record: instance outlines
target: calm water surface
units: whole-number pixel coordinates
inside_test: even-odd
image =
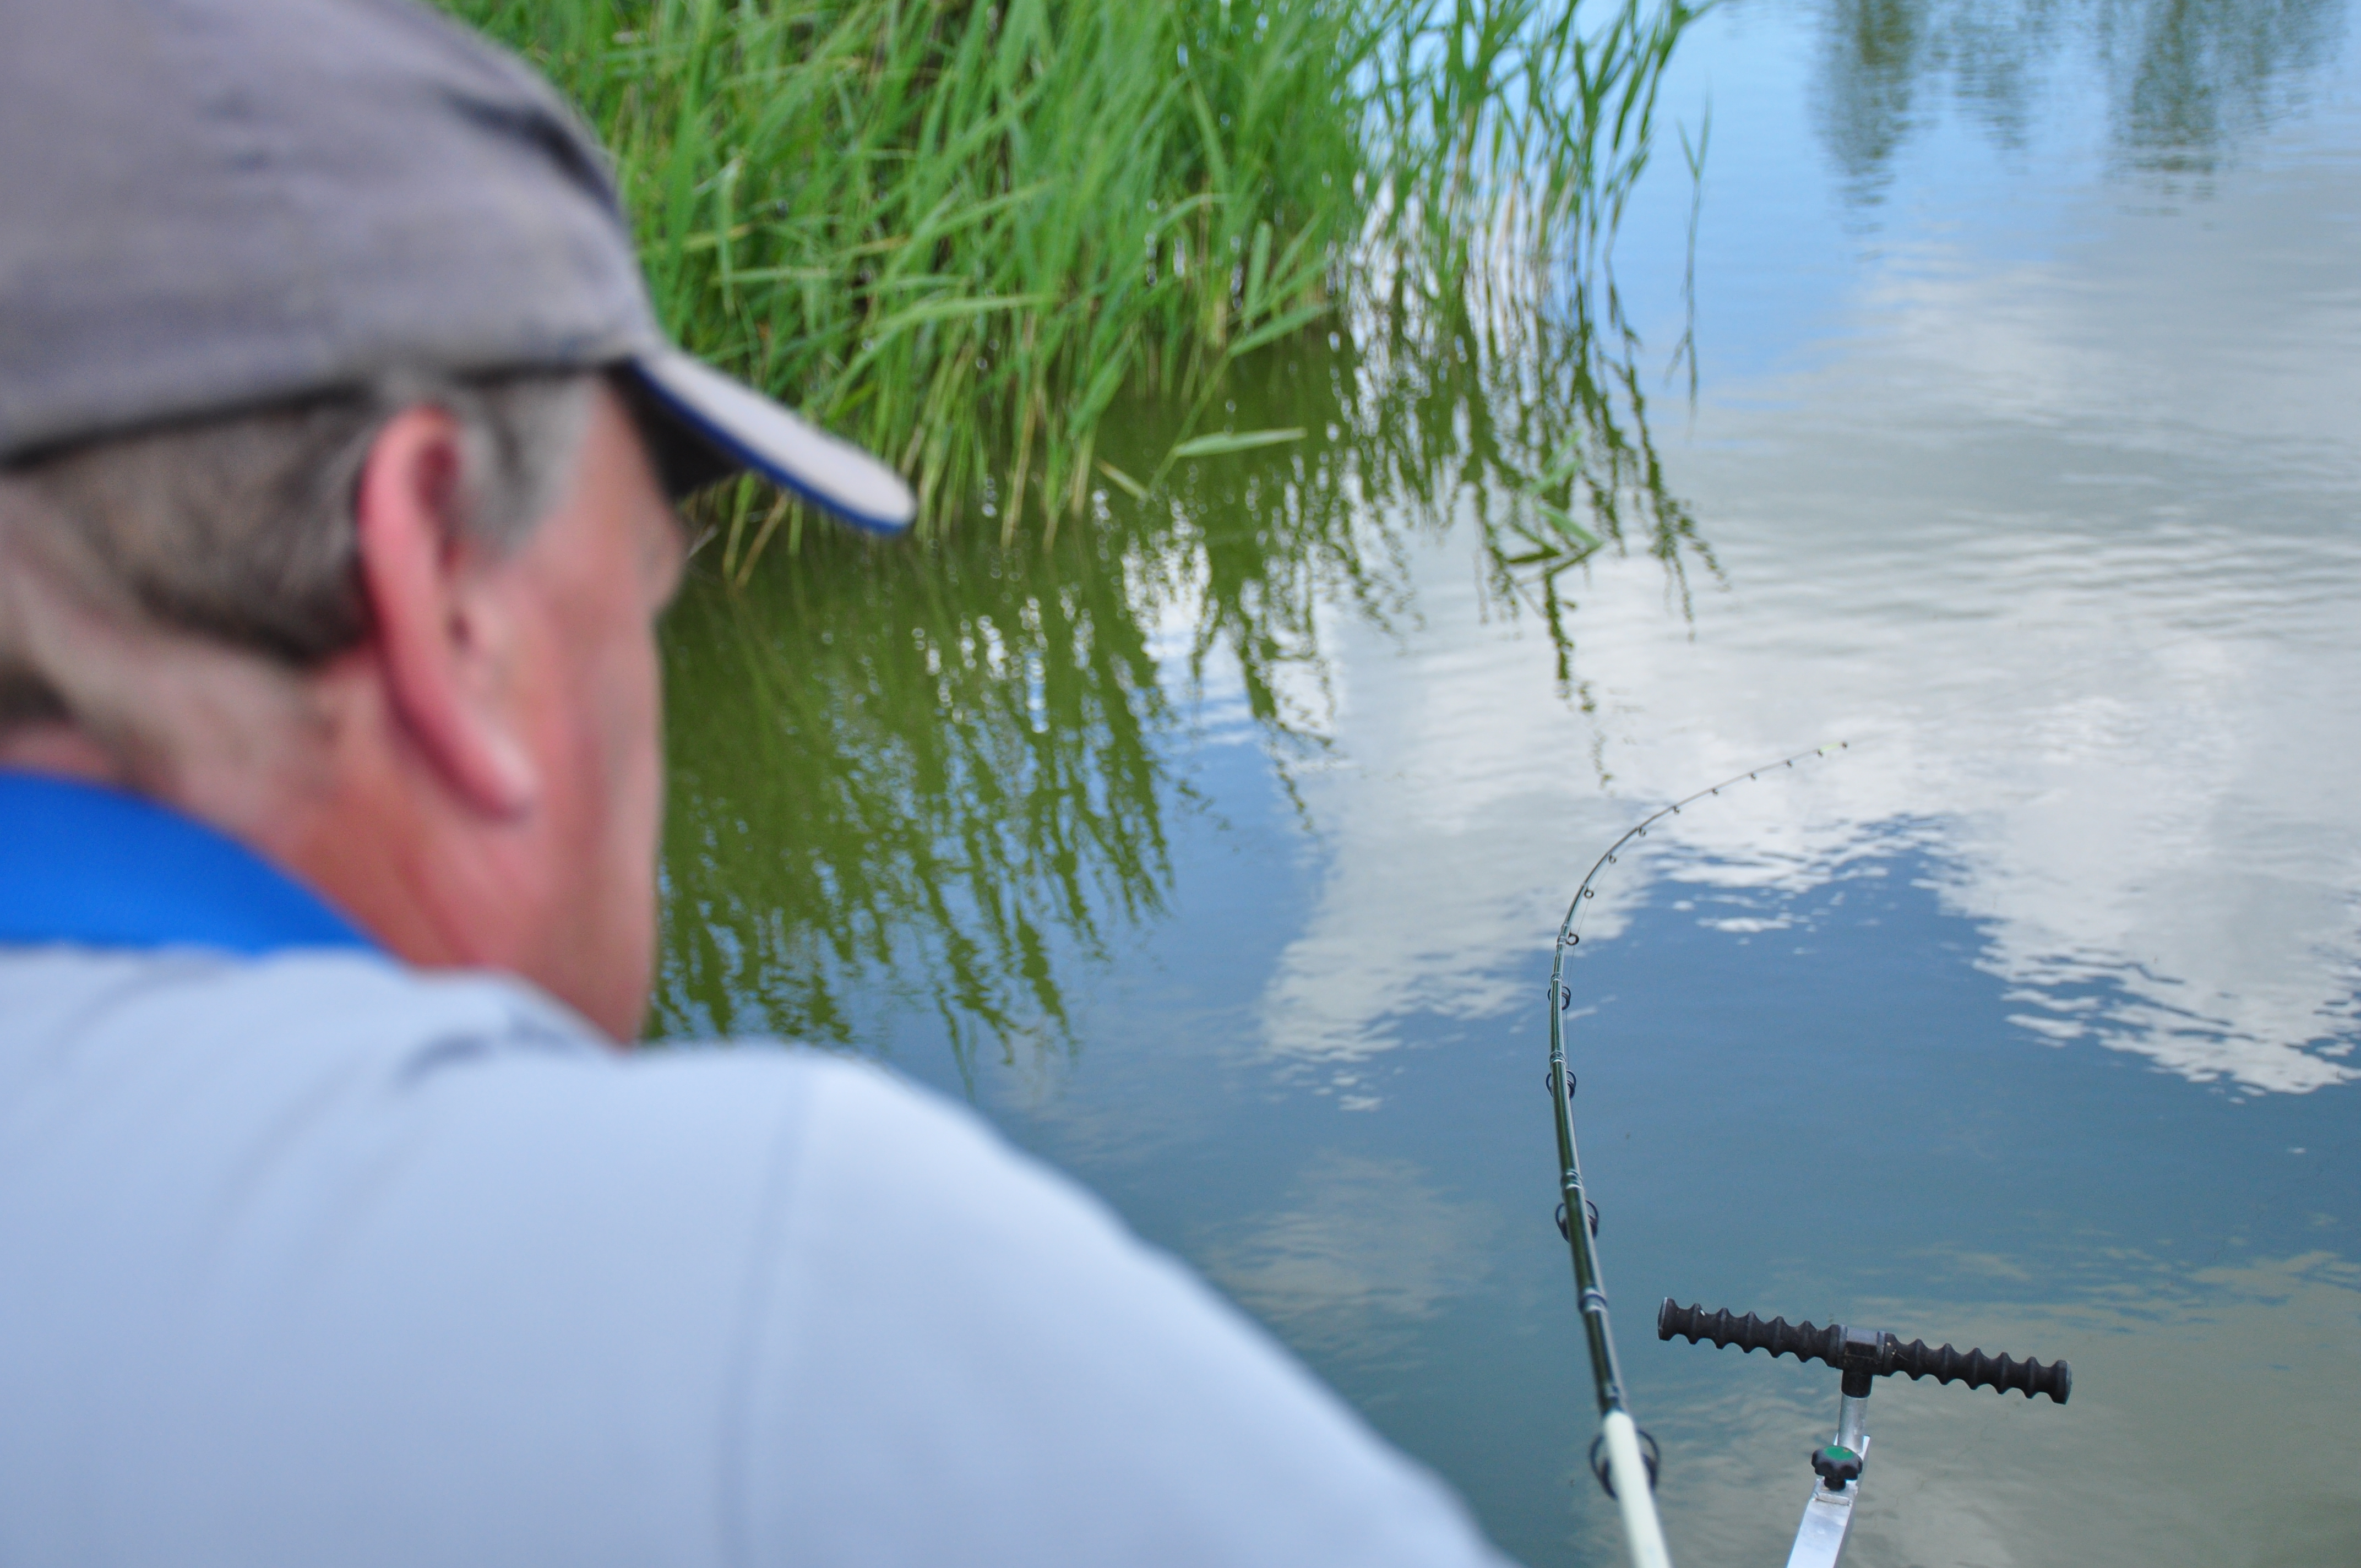
[[[1203,1270],[1468,1498],[1506,1549],[1536,1564],[1615,1559],[1611,1509],[1579,1469],[1592,1425],[1554,1199],[1540,1005],[1551,928],[1597,850],[1653,806],[1761,760],[1838,738],[1852,751],[1691,811],[1603,887],[1573,970],[1579,1124],[1635,1408],[1665,1450],[1662,1498],[1682,1561],[1779,1563],[1837,1396],[1831,1372],[1652,1339],[1662,1296],[2073,1361],[2070,1407],[1890,1380],[1871,1407],[1877,1455],[1850,1562],[1888,1565],[2361,1562],[2361,55],[2345,6],[2286,0],[1727,0],[1685,42],[1664,103],[1710,135],[1695,247],[1696,399],[1663,371],[1680,334],[1691,190],[1670,141],[1626,220],[1615,276],[1636,327],[1645,407],[1587,427],[1580,378],[1597,343],[1442,330],[1390,347],[1378,321],[1245,378],[1235,422],[1304,426],[1305,443],[1201,466],[1147,508],[1112,495],[1097,525],[1012,560],[971,543],[921,555],[808,540],[745,596],[698,586],[671,624],[674,790],[661,1033],[772,1032],[874,1055],[976,1105]],[[1507,565],[1534,514],[1513,476],[1564,441],[1586,443],[1626,541],[1570,571]],[[1125,464],[1143,472],[1168,434],[1146,413]]]

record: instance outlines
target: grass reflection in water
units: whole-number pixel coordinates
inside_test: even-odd
[[[1214,673],[1235,677],[1279,766],[1322,744],[1322,609],[1341,604],[1383,626],[1411,608],[1406,551],[1470,523],[1482,572],[1503,613],[1539,613],[1552,634],[1568,697],[1584,699],[1574,663],[1569,572],[1597,548],[1642,550],[1664,561],[1675,585],[1707,554],[1691,514],[1666,488],[1648,425],[1642,347],[1612,320],[1601,276],[1564,284],[1544,309],[1486,314],[1479,288],[1449,311],[1421,307],[1406,289],[1371,304],[1357,329],[1242,362],[1223,388],[1239,422],[1301,428],[1303,440],[1181,464],[1142,499],[1110,487],[1093,491],[1091,525],[1013,551],[974,530],[908,546],[880,546],[817,528],[741,590],[707,564],[667,627],[673,783],[659,1034],[770,1033],[842,1046],[874,1046],[880,1006],[932,1008],[961,1062],[1072,1046],[1059,966],[1105,959],[1113,933],[1161,910],[1171,884],[1167,818],[1186,790],[1171,762],[1192,696]],[[1118,463],[1164,451],[1178,414],[1168,406],[1133,405],[1107,443]]]
[[[877,547],[831,534],[807,540],[793,570],[769,574],[742,594],[701,581],[676,609],[666,638],[673,715],[664,968],[657,1007],[660,1032],[767,1032],[840,1046],[862,1041],[858,991],[879,984],[933,1003],[964,1066],[983,1040],[1062,1030],[1066,1017],[1049,960],[1052,931],[1098,951],[1104,921],[1153,913],[1166,885],[1164,769],[1149,740],[1170,716],[1118,538],[1078,530],[1048,554],[1007,553],[969,535],[920,550]]]

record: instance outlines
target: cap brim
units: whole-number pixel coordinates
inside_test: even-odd
[[[742,470],[753,472],[859,528],[884,534],[906,531],[917,513],[916,497],[899,475],[873,455],[805,422],[774,400],[678,350],[668,348],[635,356],[630,365],[657,409],[704,450],[685,464],[667,463],[679,489]]]

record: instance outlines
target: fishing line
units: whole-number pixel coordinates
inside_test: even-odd
[[[1568,1244],[1599,1415],[1599,1430],[1591,1448],[1591,1467],[1620,1509],[1633,1568],[1672,1568],[1653,1496],[1658,1465],[1655,1442],[1636,1426],[1627,1408],[1597,1250],[1598,1211],[1585,1194],[1571,1113],[1576,1081],[1565,1067],[1565,1018],[1573,996],[1563,977],[1565,954],[1580,941],[1576,927],[1603,871],[1618,862],[1620,851],[1661,821],[1728,789],[1849,750],[1849,742],[1837,742],[1773,761],[1687,795],[1651,814],[1612,843],[1581,881],[1557,933],[1548,991],[1550,1067],[1546,1080],[1554,1103],[1561,1167],[1559,1226]]]

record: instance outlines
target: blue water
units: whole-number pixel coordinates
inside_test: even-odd
[[[1713,556],[1690,567],[1687,607],[1655,560],[1610,553],[1574,577],[1570,682],[1539,617],[1486,582],[1468,526],[1389,533],[1377,594],[1331,581],[1277,692],[1293,735],[1256,720],[1235,665],[1187,660],[1202,602],[1181,573],[1132,591],[1157,673],[1142,720],[1165,866],[1147,903],[1024,926],[1026,1005],[971,1030],[915,925],[848,970],[842,1041],[975,1103],[1208,1274],[1468,1498],[1501,1545],[1532,1563],[1616,1559],[1613,1512],[1581,1469],[1592,1421],[1555,1198],[1542,1006],[1552,929],[1598,850],[1654,806],[1755,762],[1837,738],[1851,751],[1688,812],[1604,883],[1570,972],[1577,1122],[1633,1405],[1666,1455],[1661,1496],[1677,1561],[1781,1562],[1837,1400],[1833,1372],[1653,1339],[1661,1297],[2073,1362],[2070,1406],[1891,1380],[1872,1401],[1874,1461],[1848,1561],[1866,1565],[2361,1562],[2361,616],[2360,64],[2344,5],[1724,1],[1683,43],[1661,113],[1710,135],[1695,253],[1696,403],[1679,378],[1653,393],[1655,439]],[[1618,283],[1658,364],[1683,330],[1691,190],[1669,129],[1618,246]],[[764,1018],[762,973],[667,1003],[681,1033]],[[686,762],[675,784],[690,818],[759,813]],[[728,953],[765,951],[755,916],[703,905],[694,927]]]

